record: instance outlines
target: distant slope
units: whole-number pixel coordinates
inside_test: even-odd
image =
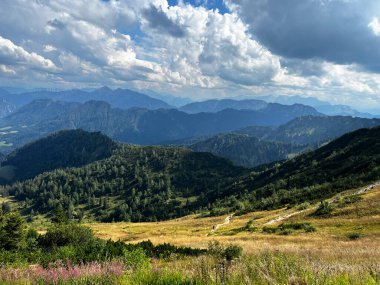
[[[176,141],[169,142],[168,144],[186,146],[196,151],[207,151],[219,156],[227,158],[236,164],[248,167],[253,167],[258,165],[272,162],[282,160],[300,153],[306,151],[312,150],[341,135],[361,128],[378,126],[380,123],[380,119],[367,119],[337,116],[331,117],[322,117],[308,116],[297,118],[279,127],[267,126],[251,126],[228,134],[204,137],[194,137]]]
[[[279,142],[265,141],[245,135],[233,134],[228,134],[224,135],[219,135],[203,141],[194,144],[188,147],[195,151],[210,152],[216,155],[230,159],[234,164],[249,167],[251,167],[275,161],[283,160],[287,158],[289,154],[299,151],[302,147],[295,147],[289,144]]]
[[[108,87],[104,87],[90,92],[88,92],[81,90],[71,90],[55,92],[49,91],[37,91],[18,94],[4,94],[0,96],[17,107],[21,107],[32,102],[33,101],[39,99],[48,99],[56,101],[75,102],[83,103],[91,100],[95,100],[108,102],[111,106],[123,109],[127,109],[135,107],[151,109],[168,108],[173,108],[163,101],[158,99],[152,98],[147,95],[126,89],[120,89],[112,90]]]
[[[8,101],[6,99],[7,96],[10,96],[10,93],[3,89],[0,89],[0,118],[2,118],[8,115],[13,112],[16,108],[15,106]]]
[[[80,130],[66,130],[49,136],[27,145],[10,154],[1,164],[0,173],[0,178],[5,181],[19,181],[32,178],[41,173],[59,168],[71,167],[76,166],[81,166],[110,156],[117,145],[109,138],[99,133],[90,133]],[[9,176],[9,169],[12,169],[13,176]]]
[[[209,135],[232,131],[252,125],[275,126],[285,123],[299,116],[318,114],[313,108],[301,105],[286,106],[275,104],[259,111],[247,110],[237,110],[227,109],[217,113],[207,113],[189,114],[173,109],[166,109],[152,110],[137,108],[125,110],[111,107],[108,103],[99,101],[91,101],[84,103],[60,102],[45,99],[34,101],[7,117],[0,120],[0,128],[5,128],[9,130],[0,136],[0,140],[13,144],[12,148],[17,147],[52,132],[64,129],[83,129],[89,131],[100,131],[116,140],[140,144],[153,144],[195,136]]]
[[[380,179],[380,127],[369,129],[362,129],[349,133],[314,151],[296,157],[283,163],[272,166],[261,166],[253,173],[233,184],[225,193],[242,193],[245,188],[252,194],[239,196],[243,200],[250,201],[248,208],[263,209],[277,207],[290,203],[296,203],[304,201],[325,198],[341,191],[360,186]]]
[[[236,133],[244,134],[260,138],[266,140],[270,140],[284,142],[293,144],[310,145],[319,145],[338,137],[346,133],[362,128],[368,128],[378,126],[380,125],[380,119],[374,119],[356,118],[340,116],[306,116],[304,117],[300,117],[290,121],[287,123],[276,128],[267,128],[252,126],[236,131]]]
[[[269,104],[264,101],[260,100],[242,100],[224,99],[219,100],[210,100],[199,102],[195,102],[187,104],[179,108],[179,110],[188,113],[195,114],[193,113],[210,112],[214,113],[221,111],[225,109],[233,109],[240,110],[244,109],[249,110],[258,110],[266,108]]]
[[[274,117],[277,113],[286,111],[287,113],[288,111],[290,118],[296,111],[300,116],[307,115],[319,116],[323,114],[317,112],[314,108],[306,105],[298,104],[288,105],[284,105],[276,103],[268,103],[264,101],[260,100],[243,100],[224,99],[220,100],[211,100],[200,102],[196,102],[188,104],[179,108],[179,110],[190,114],[203,113],[214,113],[229,109],[238,110],[251,110],[255,111],[268,113],[273,112],[272,114]]]
[[[358,111],[346,105],[335,105],[328,102],[322,101],[316,98],[311,97],[293,96],[277,96],[262,96],[258,98],[267,102],[273,102],[288,105],[297,104],[303,104],[314,107],[317,111],[327,115],[334,116],[349,116],[367,118],[380,118],[380,114],[372,114]]]

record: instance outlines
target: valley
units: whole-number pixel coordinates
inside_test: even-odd
[[[378,266],[380,239],[380,123],[379,119],[321,115],[311,107],[300,105],[286,105],[248,101],[216,101],[190,105],[180,110],[168,108],[114,108],[111,103],[102,101],[57,101],[45,98],[31,101],[0,120],[3,153],[0,168],[0,259],[8,265],[0,271],[0,280],[12,283],[17,273],[24,281],[51,280],[48,271],[76,283],[76,278],[66,277],[76,270],[86,277],[87,268],[98,264],[103,268],[90,278],[89,283],[112,278],[114,284],[296,284],[376,284],[380,272]],[[65,259],[76,265],[60,264]],[[237,109],[222,109],[229,104]],[[116,273],[109,273],[110,268],[118,268]],[[192,108],[210,111],[198,113]],[[15,262],[22,262],[23,268],[18,268]],[[107,88],[96,92],[111,92]]]
[[[0,285],[380,285],[380,0],[147,0],[0,0]]]

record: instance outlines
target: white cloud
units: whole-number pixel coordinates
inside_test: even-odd
[[[43,51],[48,53],[49,52],[57,51],[57,48],[53,46],[49,45],[44,45]]]
[[[0,65],[0,72],[1,72],[8,75],[15,75],[16,73],[16,71],[8,66],[1,64]]]
[[[373,17],[372,21],[368,24],[368,26],[372,31],[374,35],[379,36],[380,36],[380,23],[378,18],[377,17]]]
[[[253,5],[251,1],[223,0],[232,12],[223,14],[201,7],[194,7],[179,0],[179,6],[169,6],[167,0],[116,1],[84,0],[2,0],[0,14],[0,84],[11,78],[15,84],[41,84],[49,84],[68,88],[98,85],[105,85],[151,89],[179,95],[206,97],[230,97],[236,95],[253,96],[263,94],[307,95],[338,102],[380,102],[380,80],[378,74],[362,70],[358,64],[336,64],[323,60],[297,59],[293,67],[287,66],[286,58],[274,54],[256,38],[254,25],[248,26],[242,19],[241,3],[248,9]],[[373,34],[380,36],[379,18],[373,17],[367,28],[368,16],[363,26],[374,39]],[[148,18],[146,12],[153,4],[154,8],[149,16],[159,15],[160,19]],[[159,28],[151,23],[162,24]]]
[[[4,38],[0,36],[0,62],[2,61],[9,62],[9,64],[29,65],[34,68],[40,68],[46,70],[55,71],[58,69],[52,61],[41,56],[33,52],[29,53],[23,48],[14,44],[11,40]]]
[[[211,11],[201,7],[194,7],[183,4],[182,6],[170,7],[166,12],[169,18],[181,25],[186,32],[186,37],[176,37],[166,34],[160,34],[143,21],[143,29],[149,36],[144,46],[148,54],[163,65],[165,69],[170,70],[168,75],[171,81],[186,85],[198,85],[202,87],[219,87],[230,84],[253,85],[269,82],[278,73],[281,68],[278,57],[274,56],[265,48],[247,34],[247,28],[235,14],[226,14],[222,15],[215,11]]]

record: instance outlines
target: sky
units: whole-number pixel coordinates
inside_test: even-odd
[[[374,0],[142,0],[0,0],[0,86],[65,89],[78,88],[93,88],[104,86],[147,90],[199,100],[228,97],[251,98],[267,95],[312,97],[335,104],[349,105],[359,110],[380,112],[380,1]]]

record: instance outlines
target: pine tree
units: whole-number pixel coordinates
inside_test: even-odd
[[[61,204],[58,204],[57,208],[55,209],[54,216],[52,219],[52,222],[59,224],[64,224],[68,222],[68,218]]]
[[[14,212],[9,214],[5,216],[5,218],[0,226],[0,248],[7,250],[12,250],[17,249],[21,247],[24,241],[24,234],[25,222],[22,216],[18,213]]]

